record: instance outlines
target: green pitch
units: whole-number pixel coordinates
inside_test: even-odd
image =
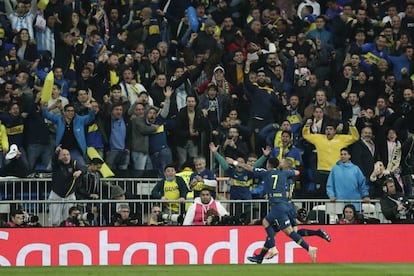
[[[297,264],[235,265],[192,265],[128,266],[96,266],[74,267],[15,267],[11,268],[7,267],[0,267],[1,275],[28,275],[32,276],[37,275],[60,275],[64,276],[71,275],[77,276],[84,275],[97,275],[101,276],[108,275],[114,276],[119,275],[145,275],[156,276],[160,275],[175,276],[182,276],[207,275],[211,276],[224,275],[226,276],[235,275],[241,276],[248,275],[252,276],[257,275],[296,275],[300,276],[305,275],[327,275],[332,276],[353,275],[362,275],[366,276],[375,275],[413,275],[414,268],[414,264],[410,263],[398,264],[373,264]]]

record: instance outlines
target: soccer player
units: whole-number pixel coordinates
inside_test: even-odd
[[[292,178],[300,173],[298,171],[290,170],[286,171],[278,170],[279,164],[279,160],[276,158],[269,158],[265,169],[253,168],[245,164],[241,165],[247,170],[253,171],[255,176],[263,179],[265,192],[268,196],[269,203],[271,207],[270,211],[263,220],[262,223],[267,234],[267,238],[261,251],[259,254],[248,258],[249,261],[261,264],[264,258],[270,259],[278,254],[275,244],[275,230],[273,226],[274,223],[288,236],[307,251],[311,257],[313,263],[316,261],[317,248],[308,245],[298,233],[294,231],[292,224],[294,218],[291,211],[292,209],[291,205],[289,201],[294,185],[287,178]]]
[[[324,239],[329,242],[331,241],[330,235],[325,231],[321,228],[317,230],[307,229],[304,228],[298,229],[298,224],[305,224],[307,220],[307,212],[305,209],[301,209],[297,210],[293,202],[290,202],[291,208],[290,212],[293,219],[291,223],[294,230],[296,232],[301,236],[318,236]],[[291,158],[286,158],[281,160],[279,165],[279,169],[284,170],[292,170],[294,162]],[[294,188],[295,182],[295,178],[288,178],[288,184],[293,186],[288,186]],[[277,225],[273,225],[275,232],[281,231],[279,230]]]

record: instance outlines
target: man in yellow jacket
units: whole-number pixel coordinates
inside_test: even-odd
[[[337,134],[335,126],[333,123],[328,123],[325,128],[325,134],[315,134],[311,133],[310,128],[313,120],[308,119],[305,126],[303,127],[302,132],[303,138],[315,146],[317,153],[317,170],[315,178],[316,187],[314,196],[317,198],[326,198],[326,184],[329,173],[333,167],[340,158],[340,149],[348,146],[359,140],[359,134],[357,128],[350,124],[350,134]]]

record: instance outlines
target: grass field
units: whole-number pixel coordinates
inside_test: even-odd
[[[285,264],[247,265],[180,265],[168,266],[164,265],[160,266],[96,266],[74,267],[0,267],[0,271],[1,275],[60,275],[64,276],[71,275],[101,275],[99,276],[108,275],[114,276],[119,275],[147,275],[156,276],[161,275],[176,276],[202,276],[207,275],[211,276],[224,275],[228,276],[233,275],[243,276],[246,275],[252,276],[259,275],[293,275],[297,276],[308,275],[336,275],[340,276],[347,275],[361,275],[365,276],[376,275],[414,275],[414,263],[395,264],[373,263],[368,264]]]

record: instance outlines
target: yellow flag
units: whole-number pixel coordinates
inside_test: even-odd
[[[107,178],[115,176],[115,175],[105,162],[102,166],[102,169],[101,167],[100,172],[104,178]],[[96,150],[94,147],[87,147],[87,154],[90,159],[97,158],[104,160]]]
[[[54,83],[54,78],[53,71],[50,71],[47,75],[45,79],[43,88],[41,93],[41,101],[44,102],[48,102],[51,97],[53,85]]]

